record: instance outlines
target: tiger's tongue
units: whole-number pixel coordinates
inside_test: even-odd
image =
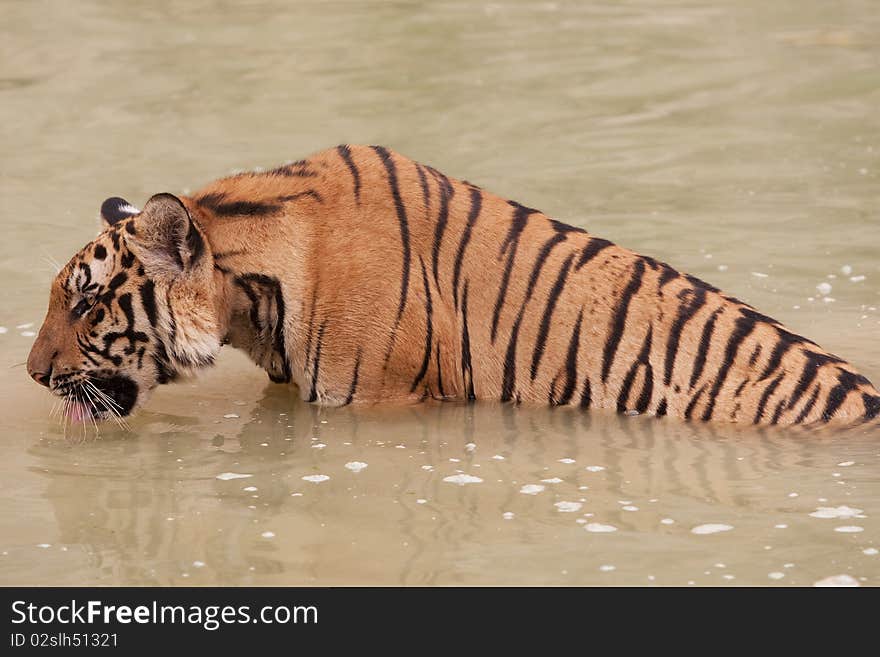
[[[69,405],[67,413],[69,418],[74,422],[84,422],[92,416],[89,407],[85,404],[78,401],[74,401]]]

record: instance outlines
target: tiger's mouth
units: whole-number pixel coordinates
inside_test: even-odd
[[[86,375],[64,381],[53,387],[53,392],[62,399],[62,416],[75,422],[84,422],[88,420],[97,420],[120,419],[130,414],[135,405],[139,390],[138,385],[131,379],[123,375],[116,375],[101,377]]]

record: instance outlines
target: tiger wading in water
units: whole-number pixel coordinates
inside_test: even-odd
[[[688,419],[769,424],[798,424],[835,419],[862,421],[880,415],[880,393],[848,363],[706,283],[531,209],[445,175],[380,146],[340,146],[270,171],[238,174],[212,183],[190,197],[153,195],[141,212],[120,198],[109,198],[100,209],[106,229],[66,265],[53,282],[48,313],[28,358],[29,375],[65,400],[66,414],[80,420],[129,414],[157,385],[212,365],[223,343],[242,349],[278,383],[295,383],[304,399],[328,405],[426,400],[493,400],[612,409]]]

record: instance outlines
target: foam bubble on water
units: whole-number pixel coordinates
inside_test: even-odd
[[[528,484],[522,486],[519,492],[523,494],[536,495],[545,490],[545,486],[538,484]]]
[[[871,547],[870,547],[863,550],[863,554],[870,556],[877,555],[878,553],[878,549]]]
[[[640,509],[636,506],[632,505],[625,505],[621,508],[626,511],[637,511]]]
[[[818,581],[813,584],[814,587],[856,587],[860,586],[859,582],[851,576],[846,574],[841,574],[839,575],[829,576]]]
[[[562,501],[554,503],[554,505],[559,512],[574,512],[578,511],[582,508],[582,504],[579,502]]]
[[[816,511],[809,514],[812,517],[827,519],[828,518],[861,518],[865,517],[862,509],[848,507],[848,506],[843,505],[838,507],[817,507]]]
[[[661,524],[667,525],[671,525],[675,523],[674,519],[668,518],[664,518],[660,520]]]
[[[248,492],[254,492],[258,490],[258,488],[254,486],[248,486],[243,488],[243,491]]]
[[[311,445],[312,448],[317,449],[322,449],[326,448],[327,445],[323,443],[318,443]]]
[[[24,323],[16,326],[16,329],[20,330],[33,328],[34,324],[33,322],[28,322],[30,323]]]
[[[476,444],[471,442],[464,445],[466,451],[471,452],[475,450],[476,448]]]
[[[834,531],[842,533],[859,533],[865,530],[860,526],[841,526],[835,528]]]
[[[785,574],[779,571],[769,572],[768,576],[770,579],[777,580],[783,579],[785,576]]]
[[[36,333],[32,331],[23,331],[19,334],[23,337],[33,337],[37,334]]]
[[[605,466],[591,465],[593,466],[588,466],[585,468],[587,471],[594,472],[599,472],[605,470]]]
[[[850,265],[843,265],[840,270],[843,275],[848,276],[852,273],[853,269]]]
[[[788,528],[788,525],[783,523],[779,524],[774,525],[774,528],[779,529],[784,529]]]
[[[454,475],[448,476],[442,480],[445,482],[463,485],[474,483],[482,483],[484,480],[478,477],[466,474],[458,474]]]
[[[51,544],[45,543],[40,543],[35,546],[42,549],[47,549],[51,547]]]
[[[356,473],[361,471],[367,467],[369,467],[367,463],[356,461],[345,463],[344,467]]]
[[[730,525],[718,523],[709,523],[705,524],[699,525],[691,529],[691,533],[702,535],[712,534],[732,530],[734,527]]]
[[[566,464],[571,464],[575,463],[575,459],[567,458],[561,458],[563,459],[558,459],[558,462]]]
[[[448,460],[451,462],[457,463],[461,461],[460,459],[456,458],[449,458]]]
[[[291,496],[294,497],[298,497],[303,496],[303,493],[299,492],[298,492],[291,493]]]
[[[599,566],[599,570],[603,572],[610,572],[616,570],[616,566],[607,564]]]
[[[767,278],[769,275],[765,273],[759,272],[751,272],[751,276],[752,275],[759,278]]]
[[[433,466],[431,465],[422,465],[421,468],[422,470],[429,471],[433,470]]]
[[[423,498],[420,498],[416,500],[417,505],[418,504],[423,504],[427,503],[427,500]]]
[[[851,276],[849,280],[854,283],[856,283],[864,281],[867,278],[863,275],[859,275],[855,276]]]
[[[793,493],[789,493],[788,496],[790,498],[795,498],[799,496],[799,494],[795,492],[791,492]]]
[[[603,524],[599,523],[589,523],[584,526],[585,530],[594,533],[608,533],[617,531],[616,527],[612,525]]]
[[[501,455],[496,455],[498,454],[494,455],[491,458],[495,460],[505,460],[505,457]]]
[[[222,416],[226,419],[234,419],[239,418],[239,415],[234,413],[229,413]]]
[[[829,294],[832,290],[832,285],[826,282],[822,282],[818,284],[817,283],[816,288],[819,293],[824,296]]]
[[[261,534],[261,537],[266,538],[273,538],[275,537],[275,533],[271,531],[266,531]]]
[[[510,520],[514,518],[515,514],[512,512],[503,512],[502,517],[506,520]]]
[[[725,574],[721,576],[726,580],[731,580],[735,579],[735,576],[731,574]]]
[[[1,326],[0,327],[0,334],[6,334],[8,331],[7,327]]]
[[[205,562],[197,560],[192,563],[193,567],[197,568],[201,568],[205,566]]]
[[[320,483],[329,480],[330,478],[329,476],[321,474],[317,474],[315,475],[307,475],[302,477],[302,480],[311,482],[316,483]]]
[[[224,472],[216,476],[216,479],[225,481],[244,478],[248,478],[254,476],[251,474],[246,474],[230,472]]]
[[[553,477],[553,478],[544,479],[543,478],[542,483],[554,484],[561,483],[563,480],[557,477]]]
[[[856,463],[853,461],[847,461],[836,464],[840,467],[846,467],[854,465]]]

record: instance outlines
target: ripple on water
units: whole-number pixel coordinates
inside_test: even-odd
[[[448,476],[443,479],[444,482],[463,485],[474,483],[482,483],[484,480],[478,477],[466,474],[458,474],[454,475]]]
[[[713,534],[732,530],[734,527],[730,525],[718,523],[708,523],[693,527],[690,533],[701,535]]]
[[[829,576],[814,583],[813,587],[859,587],[860,585],[858,581],[850,575],[844,574]]]

